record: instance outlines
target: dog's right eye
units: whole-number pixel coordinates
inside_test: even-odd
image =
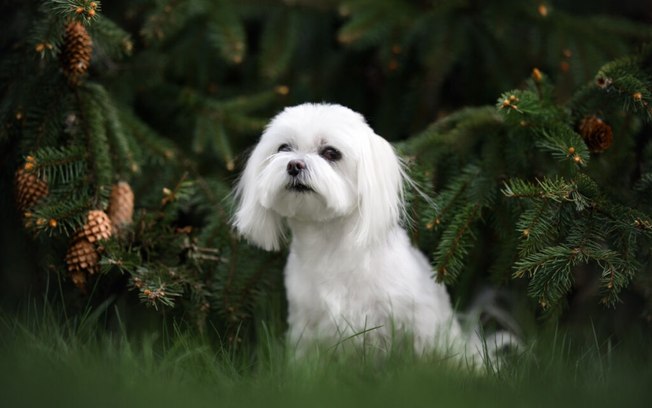
[[[292,150],[291,146],[288,144],[284,144],[280,145],[277,151],[278,152],[287,152]]]

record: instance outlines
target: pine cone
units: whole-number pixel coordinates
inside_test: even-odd
[[[87,221],[80,231],[78,231],[75,237],[78,240],[84,239],[91,243],[107,239],[112,235],[113,230],[111,221],[106,213],[100,210],[90,210],[87,215]]]
[[[66,27],[64,37],[64,41],[61,53],[61,61],[64,73],[71,85],[77,85],[82,77],[85,75],[90,65],[90,61],[92,56],[93,46],[92,40],[83,24],[76,22],[71,22]]]
[[[15,177],[17,206],[21,211],[25,211],[31,208],[35,205],[44,197],[48,195],[48,184],[42,180],[35,174],[23,168],[17,170]]]
[[[69,274],[73,283],[78,289],[84,293],[88,292],[87,291],[86,284],[87,280],[86,273],[85,271],[74,271]]]
[[[86,239],[75,239],[69,248],[65,259],[70,273],[81,271],[87,272],[92,274],[98,271],[99,263],[99,255],[96,250],[94,245]]]
[[[583,118],[579,125],[579,132],[583,138],[587,146],[592,153],[599,153],[605,151],[611,146],[613,138],[612,128],[601,119],[594,115]]]
[[[99,268],[99,256],[93,244],[85,239],[75,239],[67,252],[65,259],[70,276],[72,281],[82,292],[86,292],[86,288],[87,274],[93,274],[97,272]]]
[[[123,181],[113,185],[110,197],[110,201],[108,211],[108,215],[114,228],[118,233],[123,229],[131,224],[133,219],[134,205],[134,194],[129,184]]]

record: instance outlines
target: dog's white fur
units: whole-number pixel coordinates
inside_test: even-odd
[[[360,114],[340,105],[322,104],[305,104],[285,109],[270,122],[252,153],[236,188],[237,206],[233,224],[249,241],[267,250],[279,250],[284,239],[286,224],[291,232],[290,252],[285,269],[285,281],[289,306],[289,339],[301,352],[316,344],[334,344],[349,337],[364,338],[376,345],[386,345],[397,332],[410,334],[417,352],[452,346],[460,352],[468,348],[470,338],[464,335],[454,314],[446,288],[432,279],[433,272],[426,258],[412,246],[400,222],[403,209],[403,185],[406,179],[401,163],[390,144],[371,129]],[[290,160],[303,160],[306,168],[294,178],[287,172]],[[331,162],[319,154],[327,145],[340,151],[341,159]],[[294,182],[299,182],[313,191],[293,191],[287,187]],[[477,341],[470,353],[477,353]]]

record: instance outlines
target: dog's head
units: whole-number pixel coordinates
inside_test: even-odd
[[[353,240],[355,244],[364,245],[383,238],[389,229],[398,223],[403,203],[403,171],[399,160],[390,144],[372,131],[361,115],[343,106],[327,104],[302,104],[285,110],[272,119],[252,153],[236,188],[237,207],[234,219],[236,229],[255,244],[267,250],[279,249],[283,234],[283,218],[314,222],[328,222],[340,217],[354,216],[350,219],[355,222]]]

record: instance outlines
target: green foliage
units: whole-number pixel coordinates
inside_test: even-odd
[[[190,90],[184,90],[182,95],[183,103],[188,109],[198,113],[194,125],[192,147],[193,153],[200,154],[209,152],[221,159],[227,170],[232,171],[235,167],[235,157],[228,133],[241,133],[260,132],[263,128],[266,121],[251,115],[252,112],[272,103],[278,95],[273,91],[265,91],[258,94],[221,101],[199,95]]]
[[[619,295],[641,271],[650,241],[650,214],[640,210],[637,201],[629,199],[628,195],[616,197],[592,177],[604,177],[599,173],[612,171],[601,158],[596,159],[603,167],[597,171],[589,160],[593,155],[573,126],[571,119],[577,106],[582,109],[598,100],[589,101],[574,97],[564,106],[553,99],[552,86],[545,77],[536,72],[525,90],[509,91],[500,96],[496,107],[504,119],[493,121],[497,138],[483,138],[480,131],[465,137],[478,139],[474,142],[460,141],[459,135],[470,125],[460,123],[455,114],[435,124],[425,133],[405,143],[407,151],[426,157],[441,150],[464,157],[474,148],[484,152],[493,150],[492,143],[501,144],[500,149],[507,151],[513,149],[508,143],[521,142],[518,148],[530,153],[530,160],[514,167],[502,157],[482,154],[483,160],[471,166],[460,167],[461,174],[447,177],[443,189],[436,202],[438,206],[434,214],[425,213],[430,226],[437,225],[439,243],[433,253],[438,275],[452,282],[468,268],[469,255],[476,237],[471,226],[482,221],[477,210],[483,208],[495,218],[505,220],[520,237],[516,240],[508,239],[501,243],[509,247],[498,247],[494,256],[497,262],[503,259],[512,259],[515,278],[529,278],[528,294],[545,309],[558,309],[573,287],[575,273],[581,265],[587,265],[595,272],[601,302],[612,307],[620,300]],[[626,59],[631,69],[619,77],[633,76],[639,79],[638,89],[650,89],[652,83],[646,80],[645,68],[630,61],[645,61],[646,54]],[[502,196],[494,200],[466,193],[473,190],[488,191],[501,179],[505,179]],[[630,103],[624,106],[626,114],[646,120],[648,112]],[[487,114],[481,109],[457,113],[484,121]],[[646,192],[647,175],[631,181],[631,187]],[[609,95],[594,92],[590,96],[601,99],[622,99],[622,92],[613,92]],[[505,213],[506,200],[519,200],[518,211]],[[608,64],[599,71],[598,77],[605,77],[605,72],[615,72],[611,65],[624,66],[618,62]],[[463,161],[444,160],[447,174],[451,174],[450,166]],[[649,166],[650,156],[640,157],[642,166]],[[584,97],[590,97],[584,88],[577,92]],[[513,243],[517,241],[517,254],[512,253]],[[461,151],[452,149],[461,146],[467,148]],[[605,88],[601,82],[592,87]],[[615,104],[612,100],[601,105]]]
[[[610,202],[599,197],[585,197],[579,185],[559,179],[540,182],[536,185],[516,180],[505,188],[504,193],[508,198],[520,198],[532,202],[533,207],[522,214],[518,222],[518,228],[522,231],[523,239],[520,245],[521,260],[515,263],[515,277],[531,277],[529,293],[545,307],[559,302],[571,290],[573,269],[580,263],[595,262],[601,271],[600,282],[601,302],[612,306],[618,299],[619,292],[627,286],[641,266],[636,260],[637,240],[641,235],[651,237],[643,230],[634,230],[636,218],[629,224],[620,217],[633,217],[633,211],[622,212],[620,207],[610,208]],[[595,185],[590,179],[582,178],[578,181],[594,189]],[[616,243],[621,242],[625,236],[628,243],[622,247]]]
[[[207,26],[208,31],[207,34],[209,42],[218,50],[226,61],[237,64],[242,61],[246,52],[246,47],[244,27],[242,21],[237,15],[232,7],[225,6],[226,1],[215,1],[216,7],[209,13],[211,20]]]
[[[234,170],[236,153],[231,141],[235,134],[259,132],[265,121],[255,113],[275,102],[284,91],[269,87],[250,96],[215,97],[201,87],[179,86],[174,79],[158,84],[147,92],[166,92],[183,115],[182,123],[194,119],[195,137],[188,152],[180,149],[137,113],[133,104],[137,88],[124,92],[112,82],[114,76],[130,67],[124,62],[134,46],[129,34],[108,18],[100,15],[99,1],[42,1],[40,7],[33,12],[40,17],[29,24],[30,40],[13,45],[10,56],[3,62],[3,94],[4,142],[10,137],[20,140],[21,154],[29,163],[34,173],[48,184],[48,194],[26,215],[25,226],[33,235],[44,237],[49,259],[55,260],[51,267],[65,278],[64,251],[86,219],[89,209],[107,209],[112,185],[118,181],[143,177],[139,208],[131,226],[96,248],[101,254],[101,273],[99,277],[88,276],[96,291],[103,292],[102,283],[130,288],[142,302],[160,311],[174,308],[204,329],[210,314],[213,326],[221,328],[234,345],[248,335],[242,323],[249,320],[263,293],[262,286],[269,287],[275,276],[267,272],[269,257],[253,263],[256,252],[237,240],[228,226],[230,210],[224,199],[230,189],[224,181],[205,180],[197,171],[198,162],[191,160],[187,153],[211,161],[217,156],[229,171]],[[201,13],[212,12],[207,40],[220,50],[225,59],[235,62],[246,54],[243,23],[229,3],[162,2],[160,12],[169,15],[168,7],[185,7],[187,20],[180,16],[179,35],[183,35],[184,24]],[[70,86],[62,74],[59,63],[64,27],[71,19],[82,21],[88,28],[94,47],[90,79],[76,86]],[[132,73],[140,74],[137,58]],[[147,24],[141,33],[148,39]],[[193,223],[203,226],[195,231]]]
[[[261,75],[273,81],[283,76],[288,70],[291,64],[301,34],[300,29],[300,15],[293,10],[289,10],[280,9],[274,11],[265,25],[261,41],[261,50],[259,60],[259,64]]]
[[[393,142],[411,165],[412,176],[426,193],[437,192],[431,202],[416,188],[408,192],[413,239],[432,256],[437,278],[451,285],[463,304],[489,278],[533,299],[530,314],[541,304],[550,315],[561,313],[571,294],[587,289],[591,302],[612,305],[633,294],[644,299],[652,313],[652,282],[649,278],[652,198],[652,147],[648,140],[652,97],[651,48],[641,45],[652,37],[648,25],[621,17],[617,5],[605,5],[597,16],[582,11],[598,9],[592,1],[580,1],[571,5],[510,1],[304,0],[285,2],[186,0],[113,1],[61,0],[25,1],[9,0],[0,5],[0,20],[7,34],[0,39],[0,139],[3,189],[13,183],[15,170],[28,162],[50,191],[21,222],[38,240],[18,240],[24,247],[37,248],[38,278],[60,276],[69,311],[78,310],[80,303],[127,302],[137,299],[154,310],[147,316],[174,316],[191,322],[204,332],[213,327],[232,346],[258,336],[253,324],[272,299],[282,299],[281,270],[285,254],[265,254],[239,240],[231,228],[231,188],[238,169],[269,118],[284,105],[320,100],[343,103],[363,113],[377,132]],[[95,247],[101,256],[101,272],[87,277],[95,300],[83,299],[68,277],[64,252],[92,209],[108,210],[111,188],[119,181],[129,181],[137,196],[133,223]],[[86,79],[73,86],[67,81],[61,59],[65,27],[71,21],[83,22],[93,41],[93,55]],[[614,130],[613,146],[598,155],[583,139],[580,122],[593,114]],[[0,205],[4,214],[16,214],[13,196],[4,193]],[[590,285],[577,276],[591,275]],[[7,231],[12,240],[22,232]]]
[[[95,57],[105,64],[109,65],[114,61],[119,61],[127,57],[132,53],[133,43],[129,34],[115,23],[101,15],[99,13],[89,28],[89,33],[94,40],[95,53]]]
[[[466,99],[477,103],[514,85],[514,77],[536,66],[557,76],[564,76],[573,84],[582,84],[588,80],[593,68],[633,50],[631,44],[650,39],[651,32],[648,26],[616,17],[571,15],[560,7],[554,7],[549,3],[501,1],[479,6],[466,1],[410,2],[395,0],[354,0],[344,2],[339,10],[348,19],[338,32],[338,38],[342,43],[371,50],[379,61],[387,76],[396,78],[406,75],[419,79],[408,82],[408,93],[402,97],[408,106],[433,108],[448,107],[446,100],[427,96],[439,95],[451,79],[455,85],[466,88],[463,92]],[[467,88],[465,84],[477,82],[477,75],[482,75],[483,86]],[[382,97],[390,99],[398,96],[389,89],[381,93]],[[487,90],[494,94],[481,94]],[[381,103],[392,103],[383,99]]]
[[[82,133],[86,136],[90,155],[92,182],[95,187],[98,206],[102,207],[106,206],[113,178],[113,163],[110,156],[106,125],[102,107],[105,94],[102,92],[100,87],[91,85],[87,88],[82,90],[79,95],[80,103],[80,113],[83,125]]]
[[[84,170],[85,161],[84,160],[84,153],[80,146],[73,146],[69,147],[45,147],[27,155],[32,158],[33,166],[33,170],[41,179],[46,180],[51,184],[68,184],[81,178]]]

